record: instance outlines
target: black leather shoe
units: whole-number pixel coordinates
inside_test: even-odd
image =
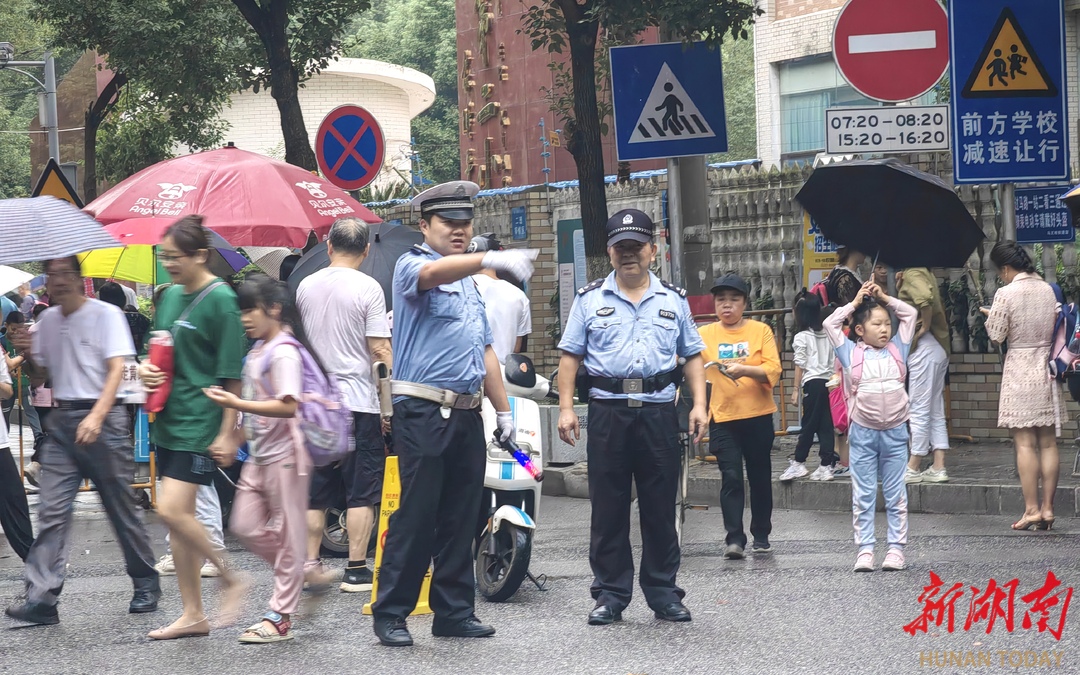
[[[414,643],[411,635],[408,630],[404,619],[394,618],[376,618],[374,622],[374,631],[380,642],[385,646],[399,647],[412,646]]]
[[[688,622],[692,620],[690,611],[680,602],[672,602],[658,610],[654,610],[654,614],[657,619],[674,622]]]
[[[588,621],[588,625],[608,625],[622,620],[621,611],[607,605],[599,605],[589,614]]]
[[[468,618],[455,622],[444,622],[434,621],[432,627],[432,635],[442,637],[489,637],[495,635],[496,631],[494,627],[483,624],[473,615]]]
[[[129,605],[129,613],[149,613],[158,610],[158,602],[162,594],[160,588],[159,580],[156,576],[151,578],[134,580],[135,590],[131,601]]]
[[[6,615],[16,620],[30,624],[45,625],[54,625],[59,623],[58,612],[56,606],[51,606],[41,603],[34,603],[28,602],[21,605],[13,605],[5,610]]]

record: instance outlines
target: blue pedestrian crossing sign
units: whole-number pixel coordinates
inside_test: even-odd
[[[613,47],[610,52],[614,115],[618,160],[625,161],[711,154],[728,151],[720,50],[707,48],[702,41],[693,44],[669,43]]]
[[[952,118],[954,179],[956,183],[1001,183],[1068,180],[1070,176],[1066,74],[1063,0],[949,0],[949,18],[951,55],[950,75],[953,85]]]

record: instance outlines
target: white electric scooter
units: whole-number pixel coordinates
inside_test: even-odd
[[[532,461],[533,473],[514,458],[513,447],[501,445],[494,439],[496,424],[495,410],[485,397],[482,409],[485,437],[491,439],[487,445],[484,490],[478,528],[475,575],[480,594],[490,602],[503,602],[512,597],[526,577],[543,590],[543,580],[533,576],[528,570],[541,495],[542,439],[539,400],[557,398],[549,380],[537,375],[531,359],[519,354],[513,354],[507,357],[504,367],[504,380],[516,429],[516,446]]]

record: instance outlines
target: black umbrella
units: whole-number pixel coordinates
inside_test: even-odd
[[[392,284],[394,268],[399,257],[415,245],[423,242],[423,235],[418,231],[410,227],[385,222],[369,226],[371,239],[368,255],[358,269],[375,279],[383,289],[387,310],[392,309]],[[288,283],[294,294],[303,279],[330,264],[326,242],[321,242],[306,253],[297,263],[288,279]]]
[[[851,161],[816,168],[795,198],[813,218],[826,238],[839,245],[845,245],[882,261],[895,268],[920,267],[964,267],[972,253],[985,236],[953,188],[938,177],[922,172],[893,158]]]

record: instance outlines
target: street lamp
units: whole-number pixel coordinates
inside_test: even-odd
[[[27,76],[34,80],[44,91],[43,105],[39,106],[39,116],[48,135],[49,156],[59,165],[60,160],[59,151],[58,118],[56,92],[56,81],[54,60],[51,51],[45,52],[43,61],[18,61],[14,60],[15,53],[13,45],[7,42],[0,42],[0,70],[11,70]],[[44,83],[31,73],[21,69],[27,67],[40,67],[44,69]]]

